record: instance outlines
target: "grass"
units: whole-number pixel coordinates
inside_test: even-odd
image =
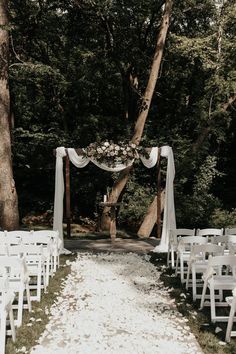
[[[67,256],[61,256],[60,259],[61,267],[57,271],[53,278],[51,278],[47,293],[43,294],[40,302],[32,302],[32,312],[29,312],[26,310],[23,311],[23,323],[21,327],[16,329],[16,341],[14,344],[10,336],[7,338],[6,349],[6,354],[16,354],[21,348],[25,347],[25,352],[26,352],[35,345],[41,334],[44,330],[47,323],[49,319],[47,310],[51,307],[55,300],[62,287],[61,283],[62,279],[65,279],[70,272],[70,265],[66,265],[66,260],[73,261],[75,258],[77,256],[72,254]],[[32,326],[28,326],[31,322]]]
[[[228,344],[224,344],[227,323],[218,323],[212,324],[210,318],[210,307],[205,307],[201,312],[199,309],[200,301],[199,299],[196,303],[192,301],[192,296],[191,291],[186,291],[185,287],[181,284],[179,276],[173,276],[174,271],[169,268],[165,267],[166,263],[166,254],[156,254],[151,256],[151,261],[161,272],[161,280],[163,281],[164,285],[172,289],[170,296],[176,300],[177,307],[180,313],[182,313],[189,321],[189,326],[194,334],[204,353],[207,354],[236,354],[236,338],[231,338],[231,342]],[[223,330],[215,333],[216,328],[220,328]],[[229,311],[229,309],[225,309],[222,311]]]

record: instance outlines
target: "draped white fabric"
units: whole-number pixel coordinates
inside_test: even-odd
[[[66,155],[66,152],[64,147],[60,147],[56,149],[56,160],[55,181],[54,207],[53,230],[58,230],[60,239],[61,239],[61,251],[62,251],[64,247],[63,232],[63,226],[62,222],[63,218],[63,209],[64,187],[63,165],[63,157],[67,156]]]
[[[85,167],[90,161],[90,159],[84,156],[80,155],[77,154],[74,148],[69,148],[67,149],[70,161],[76,166],[76,167],[81,168]]]
[[[161,149],[161,156],[168,158],[167,168],[166,187],[165,199],[164,216],[161,240],[160,245],[153,250],[155,252],[167,252],[168,248],[169,234],[169,230],[176,227],[175,216],[174,197],[173,184],[175,172],[173,153],[172,148],[168,146],[163,146]],[[63,220],[63,207],[64,189],[63,166],[63,159],[66,155],[66,150],[63,146],[56,149],[56,161],[55,184],[54,210],[53,229],[59,231],[59,234],[62,241],[62,252],[63,250],[63,228],[62,224]],[[103,163],[101,163],[91,158],[85,157],[76,153],[75,149],[67,148],[68,154],[70,160],[76,167],[81,168],[85,167],[90,161],[100,168],[112,172],[118,172],[133,164],[134,160],[131,160],[126,164],[117,163],[113,168]],[[151,150],[150,155],[148,159],[143,156],[139,156],[142,162],[147,168],[153,167],[157,164],[158,148],[154,146]]]
[[[148,159],[145,157],[141,155],[139,156],[141,160],[145,167],[150,168],[154,167],[156,165],[158,156],[158,147],[153,147],[151,150],[150,154]]]
[[[171,147],[167,146],[163,146],[161,149],[161,156],[168,158],[167,165],[166,184],[166,188],[164,210],[162,230],[161,240],[159,245],[154,248],[153,252],[168,252],[169,234],[169,230],[176,228],[175,207],[174,202],[174,190],[173,185],[175,173],[175,169],[173,152]]]

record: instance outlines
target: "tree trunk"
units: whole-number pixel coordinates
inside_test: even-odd
[[[153,60],[148,82],[145,92],[143,96],[140,112],[135,125],[134,134],[131,140],[134,143],[138,145],[140,142],[143,132],[144,127],[148,114],[151,102],[156,84],[158,76],[165,43],[167,33],[169,25],[170,18],[172,6],[172,0],[166,0],[164,12],[161,24],[159,34],[158,32],[156,47]],[[112,192],[110,195],[108,202],[116,202],[120,195],[127,182],[131,168],[127,168],[120,173],[117,183],[115,182]],[[101,219],[101,229],[107,229],[108,225],[110,221],[109,214],[109,209],[107,206],[103,211]]]
[[[144,238],[149,237],[155,224],[157,220],[157,197],[156,195],[153,201],[149,207],[146,215],[145,216],[143,221],[137,233],[139,237]],[[162,212],[164,208],[165,192],[164,190],[161,194],[161,210]]]
[[[10,99],[8,83],[8,60],[9,50],[8,21],[8,16],[7,12],[8,0],[1,0],[0,3],[0,134],[1,138],[0,143],[0,225],[3,229],[10,230],[18,228],[19,226],[18,201],[12,169],[11,150],[11,145],[10,130],[9,126],[11,117],[10,114]]]

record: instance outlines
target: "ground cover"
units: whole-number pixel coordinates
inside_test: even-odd
[[[159,270],[161,270],[161,279],[170,290],[170,296],[174,298],[178,309],[189,321],[188,323],[191,329],[205,354],[210,354],[214,353],[221,354],[236,354],[236,339],[232,338],[229,345],[224,342],[227,323],[220,323],[212,324],[210,321],[210,308],[206,307],[200,312],[199,307],[200,301],[198,300],[195,304],[192,300],[192,296],[191,291],[186,291],[184,286],[180,283],[180,278],[175,276],[174,271],[166,266],[166,254],[153,254],[151,258],[151,262],[156,265]],[[225,311],[228,313],[229,309],[222,309],[222,316]]]
[[[150,260],[157,268],[160,279],[163,283],[168,293],[175,301],[177,308],[188,321],[188,325],[200,344],[204,353],[208,354],[212,353],[227,354],[236,352],[236,340],[232,339],[230,344],[224,344],[225,329],[226,324],[217,323],[216,325],[210,324],[209,308],[199,312],[198,305],[191,302],[191,293],[186,291],[181,285],[179,279],[175,277],[172,271],[165,266],[166,262],[166,255],[153,255]],[[17,340],[14,345],[9,337],[7,343],[6,354],[25,353],[29,353],[29,350],[35,345],[37,340],[44,331],[50,316],[49,311],[51,306],[56,303],[56,299],[60,293],[65,284],[65,280],[70,272],[70,262],[74,260],[76,255],[62,256],[62,266],[51,281],[47,294],[44,294],[40,303],[33,302],[33,312],[29,314],[26,310],[24,316],[23,326],[17,330]],[[153,283],[151,287],[152,293],[156,299],[160,290]],[[146,287],[146,291],[140,300],[140,304],[145,303],[149,291]],[[145,279],[145,274],[148,279],[148,271],[142,275],[142,283]],[[156,303],[154,303],[153,310],[154,317],[157,309]],[[177,320],[173,318],[174,323]],[[170,337],[170,343],[173,343]]]

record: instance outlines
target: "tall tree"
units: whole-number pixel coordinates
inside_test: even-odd
[[[172,7],[172,0],[166,0],[165,6],[161,23],[159,31],[157,37],[156,46],[151,68],[148,82],[142,99],[140,111],[136,122],[133,136],[131,140],[137,145],[140,143],[151,103],[157,80],[164,49],[167,33],[169,26],[170,19]],[[113,188],[113,192],[111,194],[109,198],[109,202],[114,202],[118,199],[128,180],[131,167],[129,167],[124,170],[121,173]],[[109,208],[105,207],[103,211],[102,218],[102,223],[106,228],[109,221],[108,214]]]
[[[18,207],[18,201],[15,183],[13,177],[11,151],[11,140],[9,122],[10,124],[10,99],[8,81],[8,67],[9,45],[9,36],[8,29],[9,31],[8,12],[8,0],[1,0],[0,3],[0,138],[1,136],[0,143],[0,225],[3,229],[12,230],[18,227],[19,222]]]

